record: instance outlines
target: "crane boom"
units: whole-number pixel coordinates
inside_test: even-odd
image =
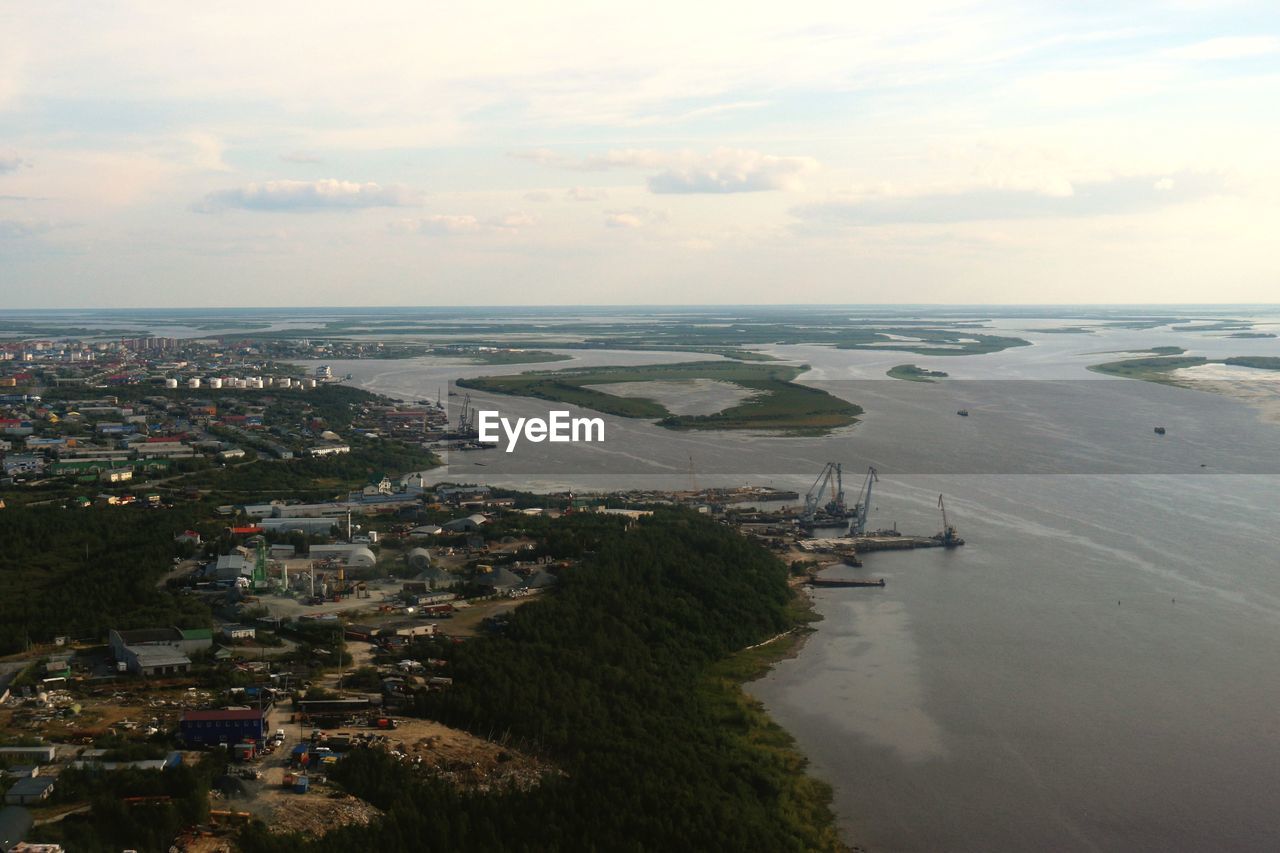
[[[812,522],[823,509],[830,515],[844,517],[847,512],[845,496],[843,486],[841,464],[833,462],[827,462],[806,495],[802,519],[806,522]],[[820,502],[830,488],[830,498],[824,507]]]
[[[955,526],[950,523],[948,519],[944,499],[941,493],[938,499],[938,508],[941,510],[943,527],[942,532],[933,538],[940,540],[944,547],[951,548],[964,544],[964,540],[959,537]]]
[[[869,466],[867,475],[860,493],[858,503],[855,507],[855,514],[856,518],[852,532],[856,535],[862,535],[866,532],[867,519],[871,500],[873,484],[879,481],[877,471],[873,466]]]

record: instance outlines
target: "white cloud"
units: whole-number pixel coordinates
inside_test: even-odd
[[[835,201],[798,206],[791,211],[805,226],[813,228],[860,227],[896,224],[942,224],[976,221],[1119,215],[1137,213],[1163,206],[1199,200],[1222,192],[1226,186],[1219,175],[1185,172],[1175,176],[1146,175],[1115,177],[1073,183],[1069,193],[985,185],[946,192],[900,192],[886,190],[847,201]]]
[[[575,186],[568,189],[565,194],[567,199],[574,201],[593,202],[603,200],[608,198],[608,193],[605,189]]]
[[[434,214],[418,218],[405,218],[392,223],[390,230],[396,233],[414,233],[435,236],[489,234],[515,234],[521,229],[534,225],[537,219],[528,213],[514,212],[490,217],[482,217],[472,214]]]
[[[51,222],[47,221],[24,219],[25,220],[3,219],[0,223],[0,239],[21,239],[39,235],[47,232],[57,227]]]
[[[16,171],[20,168],[27,164],[25,160],[17,155],[12,153],[0,152],[0,174]]]
[[[505,214],[489,221],[490,224],[494,227],[506,229],[517,229],[530,226],[536,223],[536,218],[529,214],[521,212]]]
[[[1219,37],[1165,51],[1165,55],[1173,58],[1198,61],[1228,60],[1255,57],[1280,52],[1280,37],[1265,35],[1253,36]]]
[[[650,178],[648,182],[649,189],[656,193],[732,193],[799,189],[801,177],[817,170],[817,161],[806,157],[783,157],[742,149],[720,148],[708,155],[692,158],[688,161],[672,167]]]
[[[473,215],[445,215],[437,214],[410,221],[411,229],[423,234],[436,235],[445,235],[475,233],[482,229],[479,219]]]
[[[364,208],[406,206],[418,203],[420,196],[406,187],[326,179],[317,181],[275,180],[249,184],[244,187],[208,193],[194,208],[201,212],[213,212],[229,208],[263,211],[347,210]]]
[[[547,149],[519,152],[514,155],[544,165],[582,171],[600,171],[618,169],[661,170],[647,179],[649,191],[661,194],[712,194],[801,189],[801,178],[817,170],[818,162],[810,157],[773,155],[747,149],[720,147],[709,152],[699,153],[691,150],[665,151],[654,149],[617,149],[576,160]]]
[[[549,192],[541,190],[527,192],[522,196],[525,200],[536,203],[546,203],[552,201],[552,196]]]
[[[666,215],[662,212],[643,207],[635,207],[626,209],[605,210],[603,222],[606,227],[625,229],[635,229],[648,227],[666,221]]]
[[[303,164],[322,164],[324,161],[319,155],[312,152],[300,150],[296,150],[280,155],[281,161]]]

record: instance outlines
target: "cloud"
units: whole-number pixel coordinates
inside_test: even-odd
[[[303,164],[320,164],[325,161],[317,154],[307,151],[297,150],[291,152],[279,155],[281,160],[288,162]]]
[[[524,199],[531,202],[540,203],[546,203],[552,201],[552,195],[548,192],[540,190],[536,191],[531,191],[524,194]]]
[[[608,193],[605,189],[575,186],[568,189],[565,194],[567,199],[574,201],[593,202],[603,200],[608,198]]]
[[[544,148],[537,149],[519,150],[509,152],[510,157],[536,163],[542,165],[562,165],[569,161],[565,157],[550,149]]]
[[[230,208],[235,208],[258,211],[284,211],[345,210],[365,208],[407,206],[418,203],[420,195],[402,186],[355,182],[327,179],[316,181],[277,180],[249,184],[240,188],[209,193],[194,208],[200,212],[214,212]]]
[[[0,152],[0,174],[2,174],[15,171],[27,164],[25,160],[17,155],[4,152]]]
[[[1138,175],[1080,182],[1070,185],[1070,192],[1008,188],[984,186],[963,191],[896,194],[891,191],[854,200],[803,205],[793,209],[792,213],[806,225],[859,227],[896,224],[945,224],[973,221],[1095,216],[1127,214],[1199,199],[1222,191],[1224,187],[1221,177],[1210,174],[1185,172],[1174,175]]]
[[[669,164],[678,158],[691,156],[686,154],[663,152],[651,149],[623,149],[609,151],[603,154],[589,156],[580,161],[569,163],[569,167],[584,171],[599,171],[617,168],[659,168]]]
[[[54,229],[56,226],[52,223],[47,221],[25,220],[0,220],[0,238],[5,240],[26,238],[40,235]]]
[[[783,157],[742,149],[720,148],[709,154],[670,168],[650,178],[648,184],[650,191],[656,193],[735,193],[799,189],[802,176],[816,170],[818,162],[808,157]]]
[[[492,227],[507,229],[517,229],[530,226],[536,223],[536,218],[529,214],[519,212],[515,213],[509,213],[488,221]]]
[[[418,218],[405,218],[391,224],[390,230],[396,233],[413,233],[433,236],[470,235],[489,233],[514,234],[523,228],[536,224],[536,218],[529,214],[520,212],[515,212],[491,217],[481,217],[470,214],[435,214]]]
[[[1168,50],[1165,55],[1172,58],[1199,61],[1228,60],[1255,57],[1280,52],[1280,38],[1274,36],[1260,35],[1256,36],[1220,37]]]
[[[512,154],[543,165],[580,171],[601,171],[617,169],[660,170],[647,179],[648,190],[657,194],[716,194],[800,189],[800,179],[818,168],[817,160],[807,157],[770,155],[755,150],[720,147],[704,154],[688,150],[670,152],[651,149],[617,149],[576,160],[544,148]]]
[[[642,207],[635,207],[626,209],[605,210],[603,222],[605,226],[610,228],[633,229],[646,227],[666,221],[666,214],[661,211],[657,211]]]

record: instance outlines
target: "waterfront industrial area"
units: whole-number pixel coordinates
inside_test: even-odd
[[[89,812],[87,775],[200,768],[209,780],[207,807],[172,840],[175,850],[221,850],[250,821],[312,837],[377,818],[381,811],[331,782],[329,770],[353,750],[379,750],[421,773],[467,790],[527,788],[561,772],[552,758],[422,718],[425,696],[453,689],[452,647],[503,631],[514,607],[541,597],[579,569],[582,547],[558,542],[555,521],[631,526],[664,507],[681,507],[729,526],[782,558],[796,587],[884,587],[862,560],[876,550],[963,545],[943,508],[940,532],[928,536],[866,528],[878,472],[869,468],[856,495],[845,488],[843,464],[826,463],[806,493],[755,486],[533,494],[464,483],[430,483],[420,467],[436,454],[478,449],[470,397],[396,401],[349,389],[323,365],[305,371],[264,357],[254,346],[146,337],[92,346],[38,340],[4,345],[0,369],[0,435],[7,517],[23,510],[113,514],[122,527],[181,515],[190,525],[162,533],[172,563],[154,582],[163,595],[190,602],[173,621],[142,621],[138,613],[117,612],[101,634],[85,630],[102,620],[22,621],[21,635],[9,634],[0,687],[5,842],[20,850],[54,849],[19,841]],[[39,582],[11,567],[11,599],[48,594]],[[129,794],[119,801],[127,812],[169,803],[174,794]],[[367,477],[372,465],[400,466]]]
[[[1186,407],[1206,396],[1149,382],[1092,382],[1085,390],[896,379],[835,390],[868,405],[858,424],[825,437],[670,429],[661,413],[608,420],[609,439],[637,460],[615,475],[589,456],[521,457],[478,441],[476,410],[493,406],[535,416],[547,401],[474,386],[472,377],[538,367],[559,354],[490,340],[426,344],[211,334],[201,337],[42,337],[0,343],[0,428],[6,593],[0,627],[7,697],[0,713],[11,813],[32,844],[68,842],[107,807],[123,827],[149,820],[186,850],[235,845],[266,827],[282,838],[380,830],[390,801],[350,775],[370,761],[394,763],[400,789],[440,783],[462,792],[560,789],[585,771],[561,749],[546,749],[519,715],[495,723],[487,716],[504,703],[468,704],[478,685],[510,682],[482,679],[459,663],[514,631],[528,640],[524,604],[555,602],[595,573],[602,543],[682,512],[771,555],[812,615],[737,640],[728,648],[783,661],[750,688],[815,758],[815,774],[837,782],[837,806],[874,826],[857,804],[878,794],[829,764],[806,723],[814,706],[846,728],[833,735],[912,754],[943,755],[926,723],[885,725],[885,719],[921,720],[920,672],[903,629],[903,602],[911,602],[916,636],[962,621],[936,652],[949,662],[972,629],[961,612],[1004,626],[1024,611],[1054,621],[1026,578],[1052,585],[1094,629],[1069,641],[1107,633],[1106,617],[1144,615],[1148,598],[1112,561],[1131,547],[1102,525],[1077,538],[1053,532],[1095,499],[1113,515],[1135,511],[1109,479],[1063,478],[912,477],[926,459],[940,471],[996,470],[1035,471],[1058,454],[1067,470],[1238,470],[1236,447],[1267,440],[1242,407],[1229,419],[1213,397],[1214,435],[1240,435],[1243,445],[1207,440]],[[720,386],[757,381],[748,373],[660,375],[643,364],[687,364],[690,354],[569,349],[575,368],[552,372],[613,392],[667,393],[668,385],[733,406],[742,402]],[[693,576],[644,605],[645,612],[696,615],[705,590]],[[1093,365],[1099,345],[1060,335],[1035,338],[1037,350],[1061,347],[1063,363]],[[812,375],[830,375],[848,355],[772,348],[772,356],[813,365]],[[1082,569],[1046,578],[1039,565],[1064,548]],[[1196,592],[1161,589],[1163,605],[1191,614]],[[538,678],[561,678],[574,664],[556,651]],[[1062,423],[1096,442],[1080,467],[1077,438],[1063,439]],[[894,355],[867,351],[858,358],[892,375]],[[988,671],[984,647],[974,650],[970,681]],[[1113,348],[1136,354],[1146,345],[1136,332]],[[126,786],[112,799],[101,792],[107,778]],[[1045,501],[1057,501],[1054,514],[1033,514]],[[688,412],[673,392],[669,412]],[[1020,494],[1013,510],[1001,490]]]

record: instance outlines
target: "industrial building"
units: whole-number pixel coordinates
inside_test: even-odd
[[[262,518],[259,524],[265,532],[281,534],[295,532],[309,534],[328,535],[339,520],[331,517],[286,517],[276,518]]]
[[[333,545],[312,545],[309,550],[310,557],[315,560],[332,559],[340,561],[348,568],[372,568],[376,563],[376,557],[367,546],[356,544],[335,544]]]
[[[53,763],[56,759],[57,750],[55,746],[49,745],[39,746],[12,746],[0,747],[0,759],[10,764],[46,764]]]
[[[252,577],[252,566],[244,556],[239,554],[229,554],[219,556],[206,574],[219,581],[234,581],[241,577]]]
[[[120,631],[113,629],[109,632],[108,643],[117,662],[123,664],[130,673],[142,676],[160,676],[181,674],[189,671],[192,662],[187,655],[211,648],[213,644],[211,629],[193,629],[161,628]]]
[[[222,710],[189,710],[184,712],[179,723],[179,735],[188,747],[211,746],[240,743],[247,740],[258,741],[264,740],[270,730],[269,709],[226,709]]]
[[[483,525],[488,523],[488,519],[482,514],[473,514],[468,516],[446,522],[443,526],[444,532],[455,532],[474,531],[479,529]]]
[[[54,788],[54,778],[39,776],[32,776],[17,780],[5,794],[5,804],[21,806],[41,803],[50,796]]]

